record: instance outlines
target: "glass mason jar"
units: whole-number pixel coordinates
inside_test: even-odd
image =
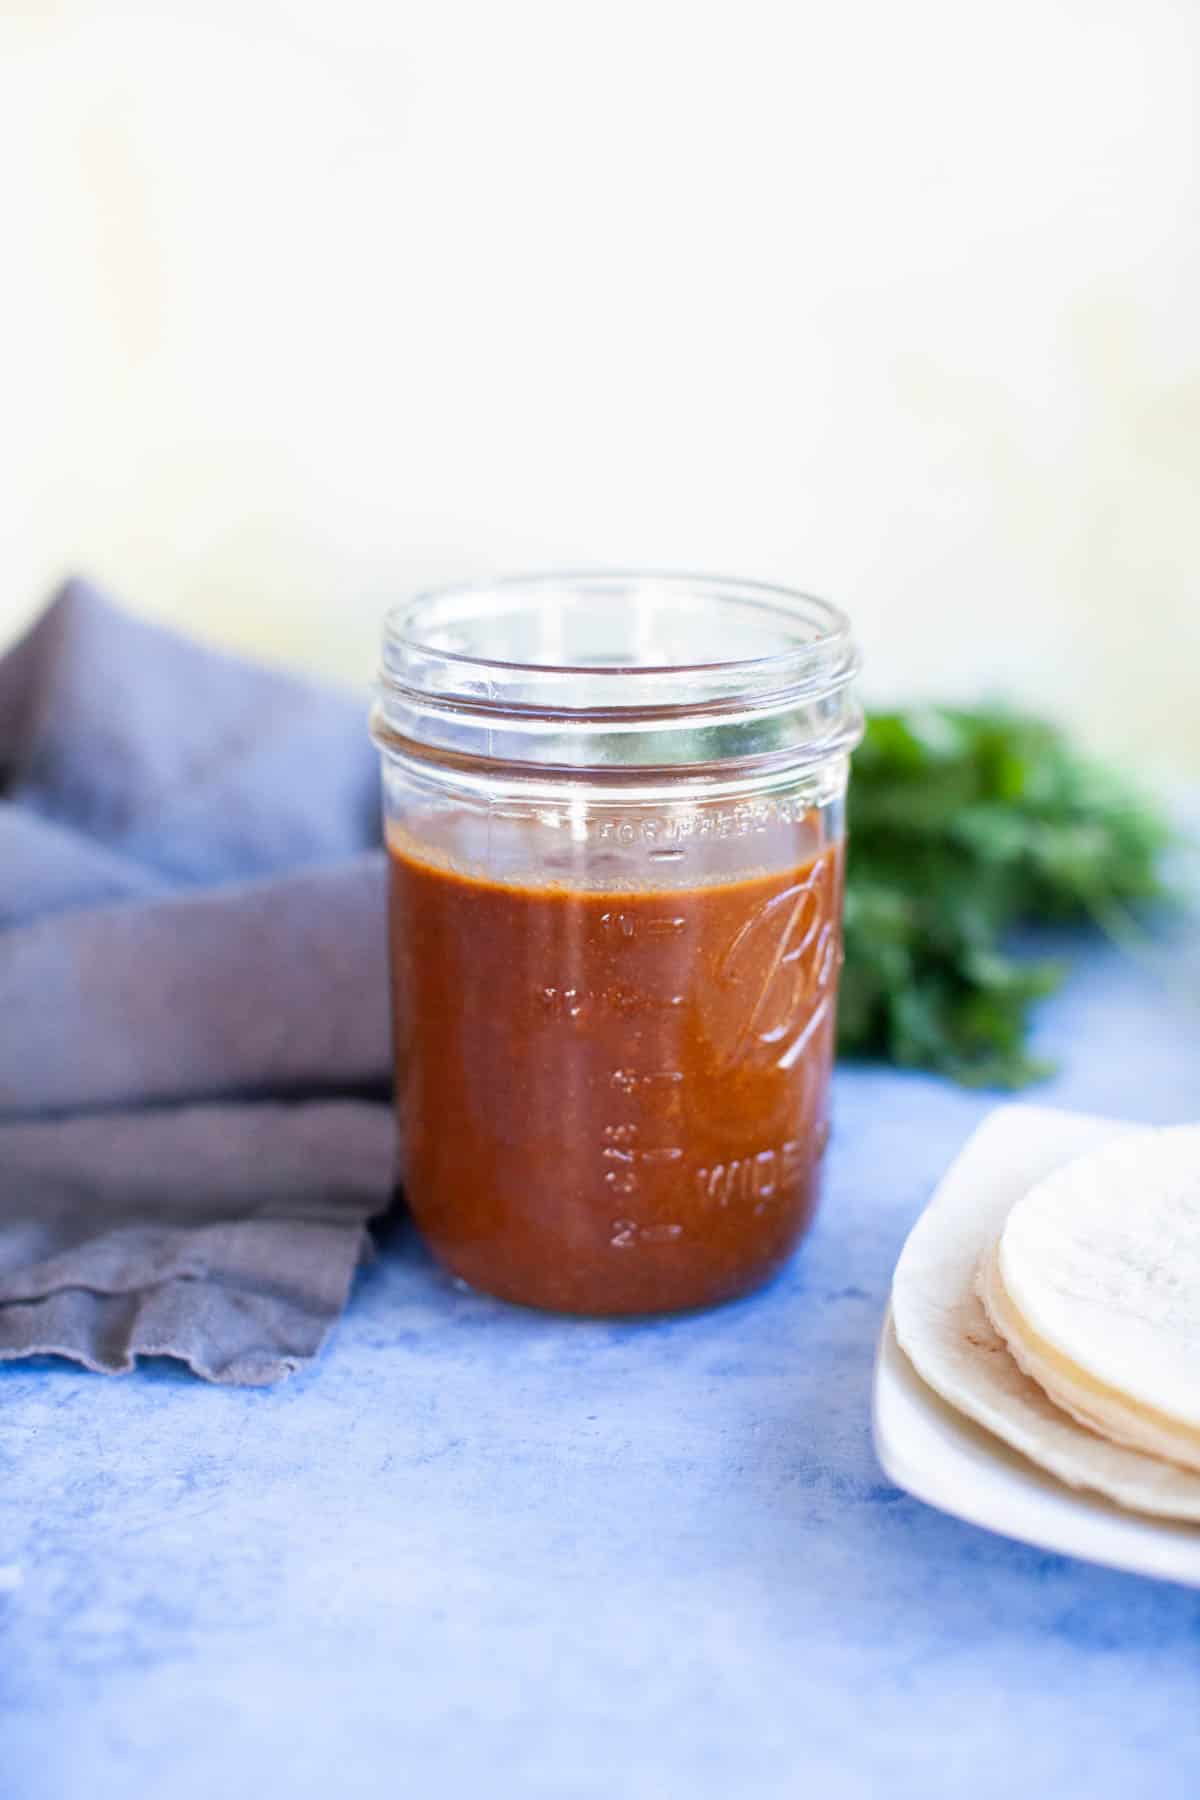
[[[850,751],[862,733],[853,684],[858,662],[845,616],[824,602],[774,587],[684,575],[549,575],[446,590],[399,607],[388,616],[373,732],[382,754],[390,882],[390,937],[403,1183],[414,1218],[438,1260],[471,1286],[528,1305],[593,1316],[660,1312],[718,1303],[763,1283],[786,1257],[812,1217],[826,1136],[841,938],[844,800]]]

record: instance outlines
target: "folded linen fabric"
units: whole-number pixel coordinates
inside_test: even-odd
[[[85,583],[69,583],[0,666],[0,1359],[51,1350],[111,1372],[128,1368],[139,1354],[175,1355],[212,1380],[270,1382],[315,1355],[339,1313],[368,1242],[366,1220],[387,1205],[393,1177],[384,903],[376,763],[360,698],[222,654],[122,611]]]

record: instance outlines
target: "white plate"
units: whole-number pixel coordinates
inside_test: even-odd
[[[1069,1489],[942,1402],[918,1377],[896,1340],[889,1310],[876,1362],[873,1423],[877,1457],[890,1480],[922,1501],[973,1524],[1039,1547],[1128,1571],[1200,1587],[1200,1531],[1194,1526],[1150,1519]]]
[[[876,1361],[873,1408],[875,1444],[880,1463],[892,1481],[926,1503],[976,1525],[1043,1548],[1125,1570],[1200,1587],[1200,1528],[1128,1512],[1102,1499],[1069,1488],[948,1405],[923,1382],[898,1344],[889,1308]],[[1112,1123],[1041,1109],[1013,1108],[1020,1131],[1004,1135],[1021,1139],[1031,1160],[1030,1177],[1086,1148],[1088,1138],[1113,1131]],[[1013,1171],[971,1167],[973,1180],[1017,1179]],[[953,1170],[959,1184],[967,1173],[970,1148]]]

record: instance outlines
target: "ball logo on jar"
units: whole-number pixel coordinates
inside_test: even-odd
[[[724,1062],[728,1068],[749,1058],[769,1057],[774,1065],[785,1070],[797,1062],[830,1013],[840,953],[830,862],[822,857],[802,880],[773,895],[741,926],[720,965],[720,982],[739,993],[738,1019]]]

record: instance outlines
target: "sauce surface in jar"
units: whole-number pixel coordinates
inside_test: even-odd
[[[755,873],[720,867],[719,846],[701,876],[679,886],[581,886],[541,870],[535,880],[475,872],[393,827],[389,838],[397,1074],[407,1196],[419,1228],[443,1266],[470,1284],[506,1299],[565,1312],[610,1316],[676,1310],[727,1300],[762,1283],[780,1266],[811,1219],[824,1146],[841,940],[842,850],[791,828],[788,852]]]

